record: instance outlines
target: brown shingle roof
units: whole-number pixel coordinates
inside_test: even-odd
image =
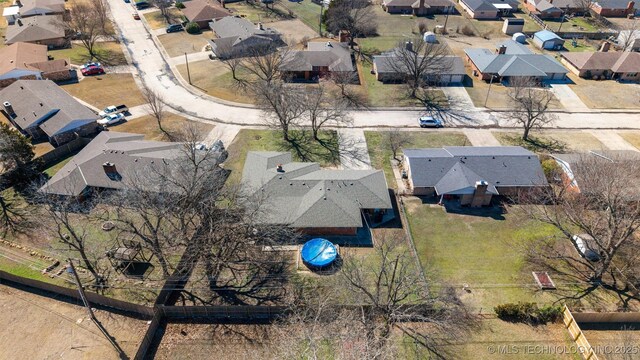
[[[581,52],[573,53],[567,52],[560,55],[580,70],[612,70],[615,72],[640,72],[640,53],[624,52]]]
[[[215,5],[205,0],[192,0],[182,3],[186,6],[182,11],[185,17],[191,22],[208,21],[225,17],[232,15],[229,11],[223,8],[219,5]]]
[[[29,64],[47,61],[47,46],[20,42],[18,42],[4,48],[0,49],[0,75],[4,74],[15,69],[30,69]]]

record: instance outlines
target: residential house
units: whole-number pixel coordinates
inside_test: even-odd
[[[282,39],[280,33],[270,28],[266,28],[260,23],[255,25],[244,18],[229,16],[209,23],[209,26],[212,30],[216,38],[209,40],[211,50],[215,56],[222,59],[227,58],[241,57],[253,53],[261,53],[274,51],[280,47],[286,45]]]
[[[621,30],[616,40],[617,47],[624,51],[631,51],[640,52],[640,30]]]
[[[89,137],[100,131],[101,127],[95,122],[99,117],[91,110],[80,103],[51,80],[18,80],[0,91],[0,101],[4,115],[22,132],[35,140],[46,139],[54,146],[58,146],[80,137]]]
[[[613,79],[625,81],[640,81],[640,53],[636,52],[567,52],[561,54],[561,62],[573,73],[583,78],[590,79]]]
[[[26,18],[31,16],[52,15],[63,15],[65,12],[65,0],[16,0],[14,5],[3,9],[3,14],[9,25],[14,24],[18,18]]]
[[[640,15],[640,6],[636,5],[635,1],[625,0],[595,0],[592,4],[591,10],[600,15],[606,17],[626,17],[630,15]]]
[[[471,66],[473,76],[486,81],[505,81],[507,84],[511,78],[535,78],[540,82],[552,80],[564,80],[569,70],[565,68],[550,55],[536,54],[532,53],[527,47],[512,40],[507,40],[498,44],[498,48],[495,52],[488,49],[481,49],[477,48],[465,49],[468,64]]]
[[[180,143],[152,141],[144,140],[144,135],[105,131],[97,136],[55,174],[39,191],[45,194],[60,196],[67,196],[85,198],[95,191],[111,190],[124,188],[136,173],[147,168],[152,171],[160,172],[164,171],[168,163],[184,154],[182,150],[184,145]]]
[[[517,11],[519,2],[514,0],[459,0],[459,3],[462,9],[473,19],[496,19],[502,16],[507,16]]]
[[[308,42],[306,50],[293,50],[286,53],[281,65],[281,70],[292,79],[297,80],[312,80],[338,72],[343,73],[355,73],[355,68],[351,52],[347,43],[343,42],[324,41],[322,42]]]
[[[442,56],[438,59],[433,59],[428,61],[435,66],[424,73],[425,81],[432,84],[445,85],[458,84],[463,82],[466,72],[462,58],[455,56]],[[406,81],[408,72],[405,64],[400,62],[397,50],[392,51],[378,55],[373,56],[373,65],[372,69],[375,74],[377,80],[386,83],[400,83]],[[423,56],[418,56],[419,62],[423,61]],[[402,67],[406,71],[400,71]],[[406,45],[410,46],[411,42]]]
[[[185,8],[181,10],[187,21],[197,23],[201,29],[207,29],[209,25],[208,24],[213,20],[218,20],[231,15],[231,12],[224,8],[218,3],[211,2],[207,0],[191,0],[183,2]]]
[[[441,14],[452,13],[456,7],[453,2],[449,0],[383,0],[382,5],[383,9],[390,14],[410,14],[418,16],[436,14]]]
[[[307,235],[331,235],[354,236],[362,229],[380,222],[383,214],[392,212],[392,205],[386,180],[382,170],[334,170],[322,169],[317,163],[307,162],[293,162],[290,153],[276,152],[248,152],[242,176],[242,188],[244,193],[254,200],[263,202],[260,221],[265,224],[288,225]]]
[[[535,33],[533,37],[533,42],[538,48],[548,50],[559,50],[563,48],[565,40],[553,32],[548,30],[542,30]]]
[[[0,49],[0,88],[7,86],[19,79],[48,79],[56,81],[66,80],[70,79],[70,66],[68,61],[64,59],[53,60],[49,60],[47,54],[47,46],[20,42]]]
[[[566,14],[582,15],[585,10],[580,2],[576,0],[524,0],[524,7],[530,12],[543,19],[559,19]]]
[[[591,161],[607,163],[640,162],[640,153],[636,151],[622,150],[593,150],[586,153],[554,154],[549,156],[555,159],[562,171],[561,178],[562,182],[568,190],[579,193],[585,191],[584,186],[581,190],[580,184],[585,181],[584,176],[580,170],[580,163],[585,162],[591,163]],[[634,180],[630,182],[627,187],[628,193],[626,193],[636,199],[640,198],[640,173]]]
[[[453,199],[459,200],[461,205],[469,205],[473,207],[489,205],[494,196],[514,196],[533,188],[547,186],[547,181],[538,158],[535,154],[521,147],[513,146],[487,147],[453,147],[415,149],[404,149],[404,164],[411,192],[415,195],[428,196],[439,196],[440,200]]]
[[[14,25],[8,25],[5,36],[5,44],[8,45],[19,42],[23,42],[46,45],[50,48],[64,47],[69,43],[65,36],[65,31],[62,20],[62,16],[56,15],[46,15],[42,16],[34,16],[22,19],[17,19]]]

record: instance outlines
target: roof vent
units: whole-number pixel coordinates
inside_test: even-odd
[[[282,173],[286,172],[285,171],[283,168],[283,164],[278,164],[276,168],[276,171]]]

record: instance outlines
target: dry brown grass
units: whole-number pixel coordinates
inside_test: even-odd
[[[552,144],[551,149],[532,149],[541,152],[583,152],[591,150],[607,149],[597,138],[590,133],[579,130],[543,130],[541,131],[533,131],[531,135],[533,139],[541,140],[544,144]],[[521,132],[513,131],[493,131],[494,135],[502,145],[520,145]]]
[[[100,109],[113,105],[125,104],[129,107],[141,105],[146,102],[141,93],[131,74],[108,74],[104,75],[87,77],[78,83],[63,85],[63,89],[72,95]]]
[[[168,25],[164,17],[159,10],[158,11],[150,12],[144,14],[144,18],[148,23],[151,29],[158,29],[166,27]],[[171,21],[175,20],[177,23],[180,18],[182,14],[181,10],[174,8],[170,8],[168,13]]]
[[[182,31],[174,33],[166,34],[158,36],[159,41],[160,41],[170,57],[174,57],[182,55],[185,53],[192,53],[201,52],[203,48],[207,45],[207,40],[213,37],[211,31],[206,31],[200,34],[189,34],[185,31]]]
[[[140,134],[144,134],[146,140],[153,140],[160,141],[167,140],[165,135],[159,129],[156,119],[150,115],[146,115],[108,128],[113,131],[135,133]],[[191,122],[191,121],[179,115],[171,113],[167,113],[165,118],[163,121],[163,128],[170,132],[176,132],[184,128],[186,122]],[[202,135],[203,140],[211,130],[215,127],[212,125],[201,123],[196,123]]]
[[[582,79],[570,72],[569,77],[575,84],[570,86],[571,88],[589,108],[596,109],[610,108],[613,109],[640,109],[640,84],[620,83],[613,80],[602,80],[602,81]]]
[[[628,142],[635,147],[640,150],[640,132],[638,131],[622,131],[618,134],[622,137]]]
[[[501,83],[492,83],[489,91],[489,84],[486,82],[473,77],[471,72],[467,68],[469,77],[473,78],[473,86],[467,86],[465,87],[475,106],[481,107],[485,107],[485,99],[487,99],[487,92],[489,92],[489,96],[486,105],[487,108],[494,109],[503,110],[512,108],[511,102],[508,94],[509,94],[510,87],[502,85]],[[555,97],[550,104],[550,109],[563,109],[561,104]]]
[[[211,96],[224,100],[242,103],[252,103],[250,98],[237,89],[232,78],[231,73],[223,64],[218,61],[204,60],[196,62],[189,63],[189,69],[191,75],[192,85]],[[183,78],[187,82],[188,76],[185,64],[175,66]]]

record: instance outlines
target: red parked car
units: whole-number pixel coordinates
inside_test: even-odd
[[[103,68],[99,66],[91,65],[81,69],[82,76],[99,75],[104,74],[105,72]]]

